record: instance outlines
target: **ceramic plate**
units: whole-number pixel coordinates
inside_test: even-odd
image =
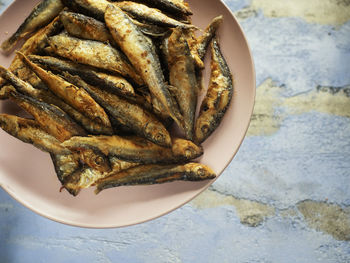
[[[165,214],[185,204],[207,188],[214,181],[198,182],[175,182],[161,185],[122,187],[106,190],[97,195],[93,194],[93,188],[84,190],[76,197],[72,197],[65,191],[59,192],[60,184],[56,176],[49,155],[12,137],[0,129],[0,185],[15,199],[38,214],[59,222],[75,226],[101,228],[126,226],[147,221]],[[235,155],[246,133],[252,112],[255,95],[255,75],[252,59],[247,42],[240,26],[228,8],[219,0],[206,1],[198,0],[188,0],[193,12],[193,23],[201,28],[205,28],[212,18],[220,14],[224,15],[224,22],[218,33],[223,53],[233,74],[235,86],[234,96],[229,108],[220,126],[204,144],[204,155],[198,160],[211,167],[219,176]],[[16,30],[19,25],[38,1],[34,0],[22,1],[17,0],[3,14],[0,18],[0,38],[1,42]],[[7,101],[0,101],[0,112],[9,112],[16,115],[16,110]],[[0,55],[0,64],[8,68],[13,55],[8,56]],[[205,72],[204,84],[207,85],[209,70]],[[209,58],[205,62],[208,70]]]

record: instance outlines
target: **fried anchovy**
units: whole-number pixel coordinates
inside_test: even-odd
[[[74,108],[93,120],[107,127],[111,127],[109,119],[107,115],[101,106],[94,101],[91,97],[85,90],[75,86],[61,78],[55,75],[50,72],[43,69],[32,62],[24,55],[22,53],[18,53],[24,61],[42,80],[50,89],[54,94],[63,99],[66,103],[70,105]]]
[[[14,34],[8,39],[1,44],[1,49],[7,52],[11,50],[18,42],[18,41],[22,39],[39,28],[49,23],[52,19],[58,15],[58,14],[64,7],[60,0],[44,0],[34,8],[30,14],[20,26]]]
[[[201,143],[210,136],[213,131],[218,127],[231,101],[233,93],[233,84],[231,72],[221,52],[216,38],[214,37],[211,42],[211,50],[212,54],[211,59],[211,72],[210,81],[207,92],[200,108],[199,116],[198,116],[195,127],[195,140],[197,143]]]
[[[163,37],[169,32],[169,28],[167,27],[163,27],[152,24],[146,23],[144,23],[130,17],[130,20],[138,27],[140,31],[146,35],[153,37]]]
[[[23,142],[28,143],[33,145],[37,148],[43,151],[52,153],[57,154],[69,154],[70,150],[61,146],[59,141],[54,137],[41,129],[40,125],[34,120],[28,119],[6,114],[0,114],[0,127],[5,131],[16,138]]]
[[[69,140],[65,141],[62,145],[72,150],[79,148],[84,149],[98,149],[107,156],[115,156],[126,161],[144,163],[175,163],[184,162],[198,157],[203,153],[203,149],[190,141],[178,138],[173,139],[173,143],[171,148],[162,147],[140,137],[122,137],[114,135],[115,136],[100,136],[78,137],[74,137]]]
[[[54,167],[57,176],[62,185],[64,185],[67,178],[77,170],[81,167],[80,166],[79,159],[72,153],[70,154],[50,154]],[[70,192],[68,188],[67,190]]]
[[[186,15],[192,15],[192,11],[190,9],[187,4],[182,1],[176,0],[141,0],[141,2],[143,2],[147,4],[152,5],[161,10],[163,10],[172,14],[179,15],[177,14]]]
[[[71,194],[76,195],[80,192],[81,189],[87,188],[96,183],[96,181],[100,180],[111,175],[135,166],[140,165],[137,163],[133,163],[120,160],[116,158],[112,157],[110,160],[112,167],[112,172],[101,172],[95,169],[88,167],[81,167],[68,175],[63,182],[63,185]]]
[[[207,166],[201,164],[195,163],[189,163],[182,165],[154,165],[156,164],[144,165],[139,166],[117,173],[113,174],[105,178],[99,180],[96,184],[96,188],[95,193],[97,194],[103,190],[114,187],[129,185],[145,185],[158,184],[170,182],[178,180],[187,181],[199,181],[213,179],[216,177],[215,173]]]
[[[74,136],[85,136],[86,132],[77,124],[64,112],[56,106],[48,104],[31,97],[29,97],[18,92],[12,88],[9,92],[10,94],[10,99],[16,103],[22,108],[32,115],[42,128],[62,142]]]
[[[156,119],[157,118],[137,104],[134,104],[116,95],[90,85],[84,82],[76,76],[74,77],[64,74],[67,80],[78,86],[84,88],[99,104],[105,108],[108,113],[120,123],[124,125],[137,134],[159,145],[170,147],[171,143],[171,139],[168,132],[161,122]]]
[[[203,34],[197,40],[196,49],[199,56],[201,60],[203,60],[205,56],[207,48],[210,42],[215,35],[220,25],[222,24],[223,20],[223,16],[221,15],[219,16],[214,18],[205,30]]]
[[[67,32],[71,35],[79,38],[98,41],[103,42],[115,43],[108,29],[104,23],[91,17],[82,14],[65,11],[60,12],[60,18]],[[155,37],[159,37],[163,36],[168,32],[168,28],[161,27],[140,22],[132,19],[133,23],[136,24],[143,33]]]
[[[66,71],[74,75],[78,75],[87,82],[93,85],[109,89],[114,92],[122,96],[129,97],[133,97],[135,94],[134,90],[131,84],[126,80],[120,76],[107,74],[105,73],[95,71],[92,67],[81,65],[73,62],[60,59],[55,57],[45,56],[29,55],[28,57],[31,61],[44,67],[55,71],[62,72]]]
[[[87,40],[83,40],[63,34],[61,34],[49,38],[49,43],[55,53],[61,56],[79,63],[97,67],[108,70],[112,72],[118,73],[133,80],[138,84],[142,84],[143,81],[126,59],[125,55],[116,49],[110,46],[97,41]]]
[[[35,53],[39,51],[44,48],[47,43],[47,38],[53,34],[57,33],[61,28],[61,24],[57,16],[52,22],[32,35],[29,39],[27,39],[23,45],[20,50],[22,53],[27,54]],[[16,54],[9,68],[10,72],[11,71],[21,79],[25,81],[30,81],[33,86],[39,88],[44,88],[44,83],[37,77],[35,73],[30,70],[19,57],[17,54]],[[0,86],[2,86],[6,81],[0,78]]]
[[[114,3],[115,5],[135,18],[150,22],[151,23],[162,26],[175,27],[184,27],[193,28],[194,26],[190,24],[185,24],[167,16],[159,11],[158,9],[152,8],[149,7],[143,4],[141,4],[129,1],[121,1],[123,2],[118,2]]]
[[[193,141],[195,116],[196,111],[198,91],[199,87],[196,78],[195,63],[193,59],[188,45],[185,36],[180,28],[176,28],[170,36],[168,40],[168,50],[169,80],[174,89],[173,93],[177,101],[184,119],[184,126],[182,127],[185,132],[186,138]]]
[[[63,3],[72,10],[76,12],[85,14],[85,15],[93,17],[101,21],[104,21],[104,13],[108,4],[110,4],[111,3],[106,0],[62,0]]]
[[[106,10],[105,17],[106,23],[111,32],[113,37],[127,56],[132,64],[142,77],[150,90],[152,96],[158,100],[168,114],[181,126],[183,121],[183,120],[177,105],[171,95],[165,82],[159,59],[152,41],[143,34],[138,29],[124,13],[121,9],[113,5],[109,5]]]
[[[90,174],[93,174],[97,179],[102,178],[102,175],[108,175],[111,171],[108,159],[101,160],[99,161],[108,162],[108,166],[104,167],[100,165],[100,167],[94,168],[86,166],[83,162],[87,160],[82,159],[82,155],[75,152],[67,155],[59,155],[51,154],[51,159],[52,159],[57,176],[62,185],[61,189],[64,188],[71,194],[74,196],[78,195],[83,185],[87,185],[87,180],[91,178]],[[102,158],[93,152],[90,156],[96,159]],[[88,171],[92,171],[89,175]],[[102,164],[107,165],[107,162]]]
[[[95,40],[103,42],[114,42],[114,41],[108,29],[105,24],[91,17],[86,16],[82,14],[65,11],[60,13],[60,19],[65,28],[69,34],[79,38],[91,40]]]
[[[30,81],[26,82],[16,77],[13,73],[6,69],[0,66],[0,76],[2,76],[10,81],[16,89],[18,91],[22,93],[31,97],[36,98],[45,102],[49,104],[52,104],[60,108],[79,124],[87,131],[92,134],[99,134],[112,135],[113,131],[111,127],[107,127],[95,122],[88,118],[56,96],[48,90],[41,90],[33,88]],[[4,98],[6,98],[6,94],[2,94]]]

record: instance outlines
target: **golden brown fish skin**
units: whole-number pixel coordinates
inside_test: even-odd
[[[100,124],[107,127],[111,127],[109,119],[107,115],[101,106],[95,102],[87,92],[83,89],[77,87],[50,72],[45,70],[33,63],[24,55],[22,53],[18,53],[23,60],[42,80],[50,89],[56,95],[61,98],[68,104],[83,114]]]
[[[162,26],[173,27],[178,27],[193,28],[194,26],[190,24],[185,24],[174,19],[169,17],[161,12],[157,9],[153,8],[151,8],[143,4],[137,3],[130,1],[124,1],[120,2],[115,2],[114,5],[118,7],[133,17],[158,25]]]
[[[82,13],[88,16],[91,16],[101,21],[104,21],[104,14],[106,7],[111,3],[106,0],[62,0],[63,3],[70,9],[76,11],[74,12]]]
[[[211,64],[211,72],[210,81],[207,93],[202,103],[195,127],[195,140],[197,143],[201,143],[212,134],[212,133],[219,125],[231,101],[233,94],[233,82],[231,72],[221,52],[216,38],[214,37],[211,42],[211,49],[212,53]]]
[[[171,13],[169,14],[180,15],[191,15],[193,14],[188,5],[182,1],[166,0],[141,0],[146,4],[151,5],[159,9]]]
[[[66,30],[70,35],[83,39],[94,40],[103,42],[107,42],[114,43],[114,41],[108,29],[105,24],[91,17],[86,16],[82,14],[65,11],[60,12],[60,19]]]
[[[110,175],[139,165],[138,163],[132,163],[123,161],[116,158],[109,158],[112,165],[112,172],[102,172],[97,170],[90,167],[84,167],[84,166],[79,169],[74,171],[74,172],[69,174],[69,177],[66,178],[63,183],[65,188],[76,194],[82,189],[87,188],[96,183],[96,181],[100,180]]]
[[[146,35],[153,37],[163,37],[169,32],[169,28],[167,27],[163,27],[152,24],[146,23],[144,23],[130,17],[130,20],[138,27],[140,31]]]
[[[199,57],[202,61],[204,59],[207,49],[207,48],[210,43],[210,42],[215,35],[218,29],[223,22],[223,16],[221,15],[216,17],[215,17],[207,27],[204,32],[197,40],[196,46],[195,47],[197,51]]]
[[[48,68],[54,71],[59,72],[63,72],[67,71],[71,74],[80,76],[84,80],[90,84],[93,85],[105,88],[124,97],[134,97],[135,95],[134,89],[130,83],[125,79],[118,75],[112,75],[102,72],[97,72],[94,68],[87,66],[82,65],[69,61],[63,60],[58,58],[47,56],[29,55],[28,58],[33,62],[45,68]]]
[[[0,114],[0,126],[4,131],[25,143],[28,143],[45,152],[48,152],[56,154],[67,154],[72,153],[68,149],[61,146],[59,141],[54,137],[41,129],[40,125],[34,120],[28,119],[6,114]]]
[[[195,63],[193,59],[183,31],[179,28],[175,28],[170,36],[168,40],[168,50],[169,80],[174,89],[173,93],[177,101],[184,120],[183,130],[184,130],[186,139],[193,140],[194,132],[195,115],[196,111],[198,92],[199,89],[196,77]]]
[[[35,89],[32,85],[27,82],[22,80],[9,70],[1,66],[0,67],[0,76],[4,79],[8,81],[20,92],[34,97],[38,97],[40,90]]]
[[[198,70],[203,70],[205,66],[204,65],[203,59],[198,55],[198,52],[196,48],[197,40],[195,34],[195,29],[188,29],[183,32],[185,33],[187,42],[190,49],[191,55],[195,62],[196,68]]]
[[[161,165],[155,164],[143,165],[132,168],[116,173],[104,178],[97,181],[95,193],[97,194],[103,190],[110,188],[119,186],[132,185],[145,185],[158,184],[170,182],[178,180],[187,181],[199,181],[213,179],[216,177],[215,173],[207,166],[197,163],[188,163],[183,165]]]
[[[75,171],[79,170],[81,166],[79,162],[79,159],[72,153],[70,154],[61,154],[63,155],[55,154],[50,154],[54,167],[57,176],[63,187],[67,189],[68,192],[75,196],[77,194],[75,190],[68,187],[63,186],[67,180]]]
[[[110,46],[97,41],[89,40],[83,40],[63,34],[61,34],[49,38],[49,43],[55,53],[58,55],[79,63],[96,67],[120,74],[132,80],[141,86],[144,83],[141,77],[135,72],[134,68],[130,65],[125,56],[125,55],[116,49]]]
[[[23,81],[17,77],[10,71],[0,66],[0,76],[2,76],[10,81],[17,91],[21,92],[21,93],[45,102],[49,104],[52,104],[60,108],[79,124],[87,131],[91,134],[96,134],[113,135],[113,129],[102,125],[89,119],[59,98],[48,90],[41,90],[33,88],[30,81],[26,82]],[[7,94],[0,94],[0,97],[3,97],[3,99],[7,99]]]
[[[160,121],[158,121],[156,117],[146,110],[137,104],[134,104],[116,95],[95,87],[87,84],[78,77],[65,74],[66,79],[76,85],[86,90],[101,106],[105,108],[108,113],[120,123],[124,125],[136,134],[162,146],[169,147],[171,146],[171,139],[169,133]]]
[[[181,127],[183,120],[178,107],[174,101],[165,82],[159,59],[151,40],[138,30],[138,29],[124,13],[121,9],[113,5],[109,5],[106,10],[105,19],[107,25],[114,39],[121,48],[137,71],[138,71],[148,87],[153,97],[155,97],[162,105],[168,115],[172,117]]]
[[[10,99],[13,101],[26,111],[31,114],[34,118],[44,130],[55,137],[62,142],[74,136],[85,136],[86,132],[67,115],[66,113],[56,106],[48,104],[31,97],[21,94],[12,88],[9,92],[10,94]]]
[[[133,136],[125,137],[115,136],[100,136],[78,137],[71,138],[70,140],[65,141],[62,145],[67,148],[73,150],[78,148],[83,149],[98,149],[107,156],[115,156],[122,160],[147,164],[152,163],[179,163],[194,159],[203,154],[203,149],[191,142],[180,138],[174,138],[172,144],[172,148],[162,147],[142,138]]]
[[[64,7],[60,0],[44,0],[34,8],[30,14],[20,26],[14,34],[8,39],[1,44],[1,49],[6,52],[9,52],[18,42],[18,41],[22,39],[39,28],[47,24],[54,18],[55,18]]]
[[[124,170],[140,165],[140,163],[134,162],[130,162],[122,160],[114,156],[110,156],[109,158],[110,164],[111,162],[112,172],[110,173],[116,173],[121,171]]]
[[[40,29],[29,38],[24,43],[20,50],[22,53],[27,54],[35,53],[41,50],[47,43],[47,38],[53,34],[57,33],[63,27],[59,20],[59,17],[56,17],[51,23],[44,27]],[[30,81],[33,86],[37,88],[44,88],[44,83],[37,77],[35,73],[30,70],[16,54],[9,68],[12,72],[21,79],[25,81]],[[7,82],[2,78],[0,78],[0,87],[4,85]]]

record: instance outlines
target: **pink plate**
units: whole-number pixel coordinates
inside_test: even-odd
[[[72,197],[65,191],[59,192],[60,184],[56,176],[49,155],[8,135],[0,129],[0,185],[15,199],[38,214],[59,222],[75,226],[99,228],[118,227],[136,224],[156,218],[170,212],[188,202],[208,187],[215,180],[203,182],[176,182],[159,185],[145,186],[120,187],[106,190],[97,195],[93,194],[93,188],[84,190],[76,197]],[[203,145],[205,153],[199,161],[209,166],[219,175],[223,172],[236,153],[244,137],[250,121],[255,97],[255,73],[251,54],[246,40],[241,28],[233,15],[225,5],[219,0],[206,1],[198,0],[188,0],[193,13],[193,23],[201,28],[205,28],[212,18],[220,14],[224,15],[224,23],[219,31],[219,37],[223,53],[232,71],[235,85],[234,97],[221,125]],[[31,10],[38,0],[21,1],[17,0],[0,16],[0,38],[1,42],[14,32]],[[0,101],[0,112],[9,112],[16,115],[16,110],[6,101]],[[0,54],[0,65],[9,67],[13,55],[5,56]],[[206,60],[205,85],[207,85],[209,70],[209,59]]]

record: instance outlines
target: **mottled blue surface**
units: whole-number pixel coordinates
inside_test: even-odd
[[[350,262],[350,190],[350,120],[346,111],[342,116],[310,109],[297,114],[282,103],[275,109],[275,118],[280,117],[279,128],[271,135],[260,134],[246,138],[234,160],[223,174],[208,191],[214,191],[223,197],[250,200],[276,210],[274,215],[267,216],[254,227],[244,224],[240,220],[241,211],[231,202],[225,202],[207,207],[201,207],[194,201],[167,215],[147,223],[126,228],[101,230],[85,229],[63,225],[37,215],[16,202],[4,191],[0,189],[0,262],[87,262],[247,262],[251,263],[290,262],[325,262]],[[275,81],[277,86],[282,86],[281,92],[276,99],[283,101],[291,97],[311,94],[310,99],[317,86],[336,86],[343,90],[350,82],[350,21],[338,26],[310,23],[300,17],[290,17],[272,18],[266,17],[257,9],[256,14],[240,20],[247,37],[254,56],[258,86],[267,79]],[[324,226],[317,227],[317,223],[312,224],[297,206],[305,200],[313,200],[317,208],[320,201],[340,207],[326,225],[335,224],[347,238],[341,238]],[[234,12],[250,6],[250,1],[245,0],[226,1]],[[338,97],[328,94],[329,103],[337,103]],[[345,213],[345,218],[337,223],[337,216],[340,210]],[[338,98],[350,103],[345,96]],[[311,215],[309,219],[315,219],[317,215]]]

